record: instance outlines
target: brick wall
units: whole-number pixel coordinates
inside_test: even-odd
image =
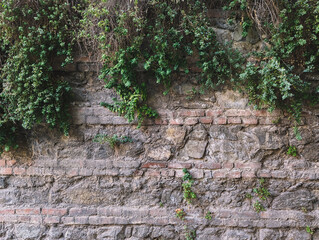
[[[196,231],[197,239],[249,240],[304,239],[319,239],[319,185],[319,107],[305,109],[299,129],[302,137],[301,142],[295,139],[292,125],[288,117],[281,111],[268,112],[264,110],[255,110],[249,105],[246,97],[226,87],[197,96],[190,96],[189,90],[197,86],[193,79],[195,72],[176,81],[172,87],[170,94],[163,96],[161,86],[152,87],[149,102],[158,112],[160,117],[154,120],[146,120],[141,129],[99,105],[101,101],[110,102],[115,95],[111,90],[104,89],[103,84],[97,77],[99,65],[84,57],[78,57],[74,63],[65,69],[56,69],[56,77],[67,79],[72,85],[74,95],[72,105],[72,125],[70,136],[63,136],[58,132],[41,125],[35,128],[19,150],[1,155],[0,163],[0,239],[173,239],[185,239],[188,229]],[[192,188],[197,196],[192,205],[186,204],[183,198],[182,182],[183,168],[187,168],[195,180]],[[102,144],[91,141],[97,133],[131,137],[134,141],[111,148],[107,143]],[[266,210],[258,213],[254,210],[254,204],[258,199],[253,192],[261,178],[265,179],[264,187],[270,191],[270,197],[260,201]],[[236,30],[223,28],[217,11],[211,11],[221,36],[234,36]],[[296,158],[286,154],[288,146],[296,146],[299,154]],[[183,208],[187,215],[183,221],[177,218],[174,211],[179,208]],[[256,46],[260,44],[239,39],[234,45]],[[307,226],[314,230],[313,236],[306,231]],[[204,218],[211,211],[211,219]]]

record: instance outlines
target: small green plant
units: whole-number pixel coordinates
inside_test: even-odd
[[[314,234],[314,230],[311,228],[309,227],[311,226],[306,226],[306,232],[312,235]]]
[[[182,184],[183,189],[183,193],[184,199],[185,199],[187,203],[191,204],[192,203],[192,199],[196,199],[197,196],[196,195],[192,190],[192,185],[194,182],[191,175],[185,167],[183,170],[184,174],[183,179],[184,182]]]
[[[210,220],[212,219],[212,213],[209,211],[208,211],[205,216],[205,219]]]
[[[305,213],[307,213],[308,212],[307,208],[303,207],[300,209]]]
[[[262,211],[265,211],[265,209],[263,205],[257,200],[254,204],[253,206],[255,211],[258,213]]]
[[[262,177],[259,181],[259,187],[253,189],[253,192],[262,200],[266,200],[270,195],[269,191],[263,186],[265,181]]]
[[[111,137],[105,134],[98,134],[94,137],[93,142],[97,142],[101,144],[108,143],[109,143],[110,147],[113,148],[117,145],[123,143],[131,142],[133,141],[132,138],[131,138],[127,136],[123,136],[119,137],[116,135],[111,136]]]
[[[159,205],[161,208],[165,206],[164,205],[161,201],[159,204]]]
[[[294,146],[289,146],[288,150],[287,151],[287,155],[294,156],[292,157],[297,157],[298,153],[297,148]]]
[[[246,193],[245,198],[250,199],[252,199],[252,195],[250,193]]]
[[[189,229],[187,226],[184,226],[185,232],[185,236],[186,240],[195,240],[196,236],[196,231],[194,230]]]
[[[185,211],[182,209],[180,208],[175,210],[176,214],[176,217],[182,220],[184,220],[184,219],[186,215]]]

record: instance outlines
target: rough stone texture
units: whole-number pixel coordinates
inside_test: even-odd
[[[98,65],[82,60],[76,62],[75,72],[70,68],[66,71],[57,71],[55,76],[67,79],[73,87],[74,97],[72,104],[72,127],[68,137],[43,125],[37,126],[30,135],[29,141],[15,152],[3,154],[0,159],[0,239],[58,239],[128,239],[132,240],[147,239],[186,239],[185,226],[196,231],[196,239],[237,240],[275,240],[292,239],[296,240],[319,239],[319,176],[319,106],[304,111],[302,123],[299,128],[303,140],[297,141],[294,136],[293,126],[285,114],[280,111],[253,110],[245,96],[226,88],[215,92],[207,91],[204,95],[196,97],[190,101],[186,99],[188,90],[197,87],[194,73],[174,83],[169,96],[163,96],[161,86],[150,87],[150,104],[158,111],[160,118],[153,120],[146,120],[141,129],[99,105],[101,101],[110,102],[115,95],[113,91],[104,89],[104,83],[98,80]],[[183,168],[188,168],[194,179],[193,190],[198,197],[189,206],[183,199],[182,182]],[[233,36],[236,28],[227,24],[218,11],[209,11],[221,40]],[[102,145],[92,141],[96,133],[131,137],[134,142],[116,145],[113,150],[107,143]],[[252,190],[257,187],[260,177],[265,179],[264,187],[269,190],[270,197],[261,201]],[[252,48],[256,46],[257,36],[251,35],[249,41],[235,42],[238,46]],[[286,154],[289,144],[297,147],[299,155],[295,158]],[[174,216],[177,208],[183,208],[187,215],[183,221]],[[266,209],[258,214],[254,210],[254,204],[258,199]],[[315,231],[313,237],[305,231],[308,226]],[[212,219],[204,219],[209,210]],[[273,124],[280,116],[281,124]]]

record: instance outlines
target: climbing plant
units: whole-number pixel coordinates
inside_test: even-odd
[[[62,67],[72,61],[72,39],[74,39],[74,32],[73,28],[78,16],[73,10],[71,1],[49,0],[30,1],[22,0],[8,0],[6,1],[1,1],[0,10],[0,36],[1,56],[0,60],[1,90],[0,99],[1,103],[0,110],[0,151],[7,150],[11,147],[16,147],[15,134],[16,129],[22,126],[24,129],[30,129],[37,124],[42,122],[47,123],[52,127],[58,127],[66,134],[68,133],[69,123],[69,115],[68,111],[69,103],[68,99],[70,88],[67,82],[54,78],[53,73],[53,62],[56,61],[58,56],[62,57]]]
[[[257,53],[252,53],[255,60],[254,62],[247,62],[246,66],[240,76],[238,83],[240,89],[247,93],[252,103],[259,108],[266,107],[271,111],[277,108],[287,111],[297,123],[299,123],[303,107],[310,104],[317,104],[319,100],[319,87],[313,87],[305,78],[306,73],[313,72],[318,72],[319,64],[319,5],[318,1],[308,0],[299,0],[295,1],[283,0],[263,0],[259,1],[245,0],[231,0],[225,7],[226,10],[240,10],[241,14],[233,14],[232,20],[237,19],[244,28],[243,35],[247,34],[248,26],[254,26],[258,31],[261,37],[269,46]]]
[[[196,64],[201,70],[201,74],[197,81],[202,85],[202,90],[208,87],[215,87],[237,76],[241,68],[242,59],[239,53],[217,41],[216,34],[207,17],[207,9],[201,1],[192,0],[184,1],[174,1],[153,0],[144,2],[137,1],[125,7],[115,4],[110,8],[107,2],[93,2],[84,14],[83,22],[84,26],[83,36],[88,37],[100,47],[102,53],[101,57],[104,63],[100,76],[106,83],[106,87],[115,89],[119,97],[112,103],[102,103],[102,105],[126,117],[131,122],[137,117],[139,124],[146,117],[154,117],[158,115],[146,104],[149,82],[140,76],[141,71],[146,72],[148,77],[158,84],[163,84],[165,88],[164,94],[168,93],[173,79],[180,74],[188,74],[191,66],[186,57],[196,58]]]

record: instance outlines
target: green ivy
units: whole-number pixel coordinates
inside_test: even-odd
[[[58,127],[67,135],[69,126],[69,102],[68,98],[70,90],[70,86],[67,82],[54,78],[53,69],[53,62],[58,56],[62,57],[62,67],[72,61],[72,40],[74,37],[74,33],[71,29],[76,20],[77,16],[72,10],[71,3],[59,0],[37,1],[32,2],[24,1],[9,0],[1,2],[0,9],[0,33],[1,57],[0,76],[1,90],[0,99],[1,103],[0,124],[0,133],[1,131],[0,144],[1,148],[5,150],[16,146],[13,135],[17,127],[21,126],[26,129],[30,129],[38,123],[46,123],[53,127]]]
[[[290,113],[296,124],[300,123],[302,110],[305,106],[317,104],[319,101],[319,87],[315,88],[306,81],[304,75],[309,72],[318,72],[319,68],[319,2],[312,0],[300,0],[294,1],[284,0],[276,1],[270,9],[262,9],[263,0],[259,2],[254,2],[247,0],[231,0],[225,8],[226,10],[239,10],[242,12],[241,21],[242,26],[251,26],[252,21],[261,32],[268,33],[261,37],[270,45],[265,50],[254,54],[256,62],[248,62],[244,70],[240,75],[239,81],[236,86],[248,95],[251,103],[258,108],[268,107],[269,111],[276,109],[281,109]],[[271,12],[279,15],[273,21],[267,14]],[[257,23],[253,15],[261,15],[265,14],[264,19],[259,19]],[[301,139],[300,134],[296,130],[296,138]],[[262,12],[250,12],[257,9]]]
[[[100,77],[106,82],[106,87],[115,89],[119,97],[114,99],[113,103],[101,103],[107,108],[124,116],[131,122],[137,118],[140,125],[145,117],[156,117],[157,113],[146,104],[149,82],[141,77],[140,71],[147,73],[147,78],[158,84],[163,84],[165,88],[164,94],[168,94],[173,78],[181,74],[188,74],[191,66],[187,60],[188,57],[197,58],[197,67],[201,69],[201,75],[197,80],[202,86],[202,90],[224,84],[226,80],[233,79],[239,74],[243,60],[239,53],[217,41],[216,34],[207,17],[207,9],[201,1],[191,0],[178,2],[159,0],[153,0],[143,3],[136,3],[126,10],[114,9],[103,10],[103,3],[92,3],[83,16],[84,32],[82,36],[90,37],[93,42],[97,42],[102,52],[102,57],[104,64]],[[94,29],[93,33],[86,31]],[[94,24],[98,26],[94,28]]]

